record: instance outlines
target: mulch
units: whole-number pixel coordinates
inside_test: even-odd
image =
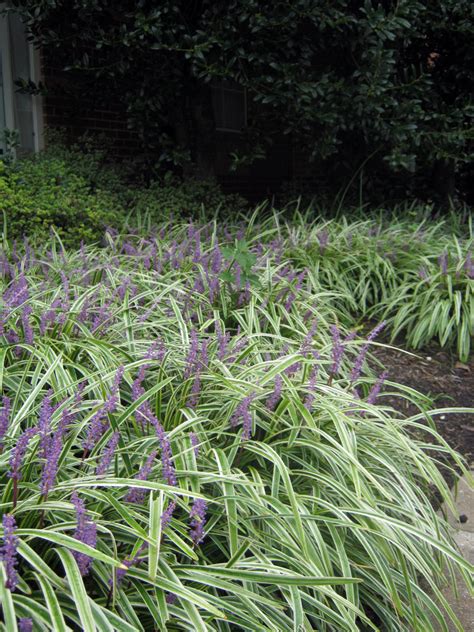
[[[408,354],[401,348],[373,347],[372,353],[388,372],[388,379],[414,389],[434,400],[432,408],[455,407],[474,407],[474,356],[466,363],[460,362],[453,353],[434,344],[422,350],[412,351]],[[474,413],[437,414],[432,417],[439,432],[451,447],[463,455],[469,465],[474,463]],[[407,403],[407,399],[391,394],[383,394],[382,400],[406,416],[414,415],[420,412],[419,406]],[[453,474],[441,468],[450,485],[454,478]],[[380,374],[380,369],[375,361],[371,366]],[[441,453],[436,456],[445,461],[445,456]]]

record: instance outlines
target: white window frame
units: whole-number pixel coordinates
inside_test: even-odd
[[[12,71],[11,40],[8,25],[8,16],[0,16],[0,42],[4,91],[5,124],[7,129],[18,129],[15,118],[15,86]],[[37,152],[44,148],[44,134],[43,101],[41,95],[32,95],[32,114],[34,151]],[[28,45],[30,72],[30,77],[32,81],[38,84],[41,79],[41,68],[39,51],[29,41]],[[0,2],[0,9],[6,8],[6,3]]]
[[[241,129],[229,128],[216,126],[216,131],[223,132],[238,134],[241,134],[243,130],[247,127],[247,91],[245,87],[231,87],[223,86],[220,82],[212,85],[212,91],[219,95],[221,99],[222,109],[223,113],[225,110],[225,101],[224,94],[227,92],[236,93],[240,95],[243,95],[244,119],[243,125]],[[225,119],[225,113],[224,116]]]

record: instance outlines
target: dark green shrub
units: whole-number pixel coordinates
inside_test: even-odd
[[[53,227],[66,245],[77,245],[81,240],[94,241],[99,240],[106,225],[122,222],[126,212],[113,192],[103,189],[92,187],[85,177],[75,172],[74,163],[63,158],[46,155],[24,159],[8,167],[0,162],[0,210],[4,216],[7,235],[13,239],[26,235],[31,239],[42,237]]]
[[[119,168],[107,164],[105,151],[86,143],[83,138],[82,144],[68,147],[62,142],[53,142],[47,150],[38,155],[27,157],[10,164],[0,162],[0,212],[4,214],[6,231],[9,238],[20,238],[25,235],[32,239],[43,236],[52,228],[58,233],[65,245],[74,246],[83,241],[88,242],[100,240],[106,226],[122,227],[127,217],[132,225],[146,215],[151,223],[170,216],[198,216],[204,207],[210,213],[218,211],[223,215],[237,216],[248,205],[240,195],[225,195],[216,180],[181,179],[172,176],[153,182],[150,187],[133,187],[126,183]]]
[[[153,182],[148,189],[133,191],[133,208],[137,213],[150,215],[152,219],[160,219],[168,215],[192,216],[197,217],[204,207],[209,214],[219,210],[221,215],[229,215],[235,217],[248,207],[246,200],[237,194],[225,194],[215,179],[198,179],[194,178],[183,180],[170,176],[159,181]]]
[[[39,159],[44,160],[56,159],[64,162],[73,173],[83,178],[92,192],[98,189],[103,189],[126,198],[127,188],[127,179],[125,175],[125,167],[109,160],[112,154],[111,141],[106,135],[102,134],[95,135],[85,134],[77,138],[72,143],[61,131],[54,129],[47,129],[46,138],[47,149],[40,154]]]

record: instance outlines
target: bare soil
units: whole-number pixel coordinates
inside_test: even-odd
[[[428,348],[407,354],[402,348],[375,347],[371,352],[389,373],[388,379],[415,389],[434,400],[433,408],[454,407],[474,407],[474,357],[466,363],[461,363],[454,354],[434,344]],[[433,416],[438,431],[451,447],[463,455],[469,465],[474,463],[474,413],[437,414]],[[407,402],[405,398],[385,393],[382,400],[408,417],[420,413],[420,408]],[[443,472],[449,483],[453,483],[453,474],[443,468]],[[442,461],[446,460],[444,453],[438,453],[438,458]],[[372,367],[380,373],[380,369],[375,361]]]

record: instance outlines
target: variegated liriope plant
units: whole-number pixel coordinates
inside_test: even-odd
[[[294,264],[287,245],[294,236],[274,220],[262,226],[163,225],[147,236],[107,233],[107,247],[65,251],[56,239],[41,247],[4,248],[0,365],[1,505],[3,520],[0,593],[4,630],[279,630],[433,630],[452,614],[442,595],[443,578],[456,571],[467,581],[472,568],[457,552],[447,525],[430,504],[434,490],[452,507],[450,493],[431,455],[436,450],[464,472],[464,463],[432,427],[423,425],[428,402],[414,392],[368,372],[365,359],[382,325],[363,339],[347,327],[351,313],[342,299],[346,289],[328,290],[311,270]],[[395,391],[418,403],[421,412],[407,420],[387,405],[383,393]],[[251,251],[246,281],[238,284],[238,259],[228,254]],[[414,439],[421,427],[431,438]]]

